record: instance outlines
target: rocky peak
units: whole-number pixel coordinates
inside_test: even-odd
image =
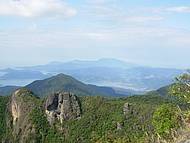
[[[70,93],[66,92],[62,92],[60,93],[56,93],[52,95],[48,96],[45,107],[47,118],[51,125],[55,120],[59,120],[62,124],[64,120],[77,119],[79,119],[81,115],[81,111],[80,107],[79,102],[76,96]]]

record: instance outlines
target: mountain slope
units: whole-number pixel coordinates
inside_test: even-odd
[[[3,96],[7,95],[10,95],[16,90],[21,87],[17,86],[6,86],[4,87],[0,87],[0,95],[5,95]]]
[[[164,86],[156,90],[154,90],[147,93],[150,94],[154,94],[162,96],[169,96],[169,90],[172,85],[175,85],[173,84],[169,84],[171,85]]]
[[[34,92],[36,95],[40,96],[40,97],[49,95],[49,94],[62,91],[71,92],[75,94],[82,95],[96,95],[113,96],[117,96],[116,92],[111,88],[109,87],[100,87],[98,86],[85,84],[77,80],[70,76],[62,74],[58,74],[58,75],[52,77],[44,80],[39,80],[35,81],[25,87],[27,88]]]

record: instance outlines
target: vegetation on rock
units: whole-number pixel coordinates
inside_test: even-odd
[[[187,71],[187,73],[183,74],[178,77],[176,77],[176,83],[171,86],[169,92],[170,95],[178,97],[180,99],[189,103],[190,101],[190,71]]]
[[[75,142],[82,143],[92,143],[97,142],[102,143],[106,142],[111,143],[115,143],[119,142],[124,143],[128,143],[160,142],[164,141],[168,142],[172,142],[182,134],[178,131],[183,130],[186,124],[184,119],[189,119],[189,110],[190,106],[188,103],[189,99],[189,95],[187,82],[183,80],[182,82],[174,84],[163,89],[164,96],[160,96],[160,92],[151,92],[146,95],[137,95],[123,98],[119,98],[96,96],[72,96],[72,94],[57,94],[41,99],[37,97],[31,92],[26,89],[21,89],[15,92],[11,97],[0,97],[0,121],[1,119],[0,128],[0,136],[2,141],[25,142],[33,141],[34,142],[49,143],[53,142],[58,143],[71,143]],[[15,106],[15,111],[20,113],[15,118],[16,123],[8,126],[7,118],[12,121],[11,117],[6,116],[7,106],[8,103]],[[55,120],[52,123],[48,122],[47,110],[48,108],[49,114]],[[176,96],[166,96],[165,93],[171,93]],[[76,114],[80,113],[80,116],[67,116]],[[62,120],[58,119],[63,116]],[[8,135],[7,129],[9,129],[9,133]],[[72,118],[74,117],[81,117],[79,118]],[[180,87],[180,91],[178,92],[179,87]],[[173,98],[175,97],[181,97],[179,98]],[[182,88],[184,86],[187,88]],[[75,113],[75,108],[77,112]]]
[[[7,109],[7,105],[9,98],[10,97],[4,97],[0,96],[0,139],[4,138],[5,135],[7,130],[6,127],[6,121]]]

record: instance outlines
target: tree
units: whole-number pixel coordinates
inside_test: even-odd
[[[187,73],[185,73],[181,75],[178,77],[176,77],[176,81],[179,83],[186,85],[186,86],[190,87],[190,70],[187,70]]]
[[[169,94],[180,98],[181,99],[189,103],[190,103],[190,70],[187,70],[187,72],[177,77],[176,78],[176,83],[171,86],[169,90]]]
[[[171,134],[172,129],[178,129],[182,123],[182,119],[180,111],[180,109],[174,105],[170,104],[164,104],[157,108],[153,115],[152,123],[155,129],[156,133],[158,133],[161,137],[168,138]]]

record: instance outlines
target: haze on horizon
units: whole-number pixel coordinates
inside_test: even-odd
[[[158,1],[150,0],[135,0],[131,1],[127,0],[123,1],[119,0],[41,0],[0,0],[0,49],[1,53],[0,60],[0,68],[16,66],[24,66],[44,64],[54,61],[59,61],[64,62],[77,59],[86,60],[94,60],[102,58],[111,58],[118,59],[142,65],[162,67],[185,68],[190,67],[190,17],[190,1],[184,0],[162,0]]]

